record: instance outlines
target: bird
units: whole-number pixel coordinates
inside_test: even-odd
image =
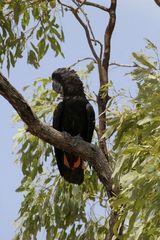
[[[52,77],[53,82],[52,83],[53,90],[58,93],[62,93],[63,99],[57,106],[54,112],[53,119],[53,128],[61,132],[66,132],[73,136],[79,136],[84,140],[90,143],[91,142],[95,126],[95,114],[94,110],[92,106],[87,99],[84,90],[83,85],[78,75],[75,70],[68,68],[59,68],[53,72]],[[84,167],[83,161],[80,157],[67,152],[65,152],[58,148],[54,146],[55,155],[58,167],[60,174],[64,179],[70,183],[79,185],[83,183],[84,179]]]

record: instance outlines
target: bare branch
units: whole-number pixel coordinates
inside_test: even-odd
[[[82,140],[76,137],[73,137],[68,134],[64,134],[41,122],[28,104],[23,97],[9,82],[1,73],[0,75],[0,93],[12,106],[16,110],[20,117],[27,126],[30,133],[36,136],[46,142],[57,147],[63,150],[80,156],[82,159],[87,160],[97,173],[98,177],[105,187],[109,196],[113,196],[115,191],[112,187],[113,185],[111,175],[112,177],[112,172],[104,155],[100,149],[96,146]]]
[[[122,64],[114,62],[113,62],[108,65],[110,66],[115,66],[120,67],[133,68],[137,67],[139,66],[135,63],[131,65],[127,64]]]
[[[82,4],[83,5],[92,6],[93,7],[98,8],[106,12],[109,12],[109,9],[106,7],[99,4],[87,1]]]
[[[90,34],[90,29],[88,27],[83,21],[78,14],[78,9],[76,9],[69,5],[67,5],[61,2],[61,0],[57,0],[60,5],[65,7],[69,9],[73,14],[78,21],[85,31],[88,43],[91,51],[94,57],[98,64],[100,63],[100,59],[97,54],[93,46]]]
[[[78,8],[82,13],[84,16],[88,26],[89,32],[90,30],[91,35],[93,38],[94,43],[96,44],[96,40],[91,26],[90,22],[86,13],[81,7],[80,3],[79,5],[75,0],[71,0],[76,4],[77,7],[78,5]]]
[[[72,13],[73,13],[75,17],[81,25],[85,31],[88,43],[92,53],[96,60],[98,64],[100,63],[100,59],[97,54],[93,46],[90,34],[88,27],[79,16],[77,12],[78,11],[73,11],[72,9]]]
[[[99,115],[99,134],[101,137],[104,133],[106,129],[106,112],[105,114],[106,108],[107,102],[108,102],[110,98],[108,94],[109,93],[107,93],[105,98],[102,98],[101,95],[101,87],[106,84],[108,83],[108,78],[109,65],[111,45],[111,39],[115,24],[116,19],[116,15],[115,10],[116,12],[116,6],[117,0],[111,0],[111,5],[109,9],[109,16],[110,14],[109,22],[107,25],[105,32],[104,39],[104,50],[102,63],[103,64],[99,65],[99,70],[100,86],[99,93],[97,98]],[[100,143],[100,146],[102,150],[106,156],[106,158],[108,154],[107,153],[106,140],[107,139],[103,138]]]
[[[89,57],[85,57],[87,58],[80,59],[75,62],[75,63],[68,67],[71,68],[75,66],[81,62],[88,60],[90,60],[94,62],[95,63],[97,63],[94,58]]]
[[[109,13],[110,17],[109,22],[106,29],[105,34],[104,48],[104,52],[103,63],[102,62],[103,67],[107,69],[109,64],[110,57],[111,45],[111,39],[112,35],[115,25],[116,19],[116,15],[115,11],[116,11],[117,0],[111,0],[111,5],[109,11]]]
[[[95,38],[91,25],[88,17],[86,13],[81,7],[83,5],[87,2],[85,1],[81,4],[77,3],[76,0],[72,0],[76,5],[77,6],[79,7],[76,9],[78,13],[78,10],[80,10],[84,16],[86,20],[88,26],[89,32],[90,30],[91,36],[94,38],[89,40],[93,41],[95,44],[96,46],[97,42],[100,46],[100,59],[102,59],[103,47],[102,43],[98,40]]]
[[[95,40],[91,39],[91,41],[94,41],[99,44],[100,48],[100,55],[99,53],[100,59],[102,59],[103,51],[103,47],[102,43],[98,40],[94,39]]]
[[[57,1],[61,6],[65,7],[70,10],[72,11],[76,10],[74,8],[69,5],[62,3],[61,0],[57,0]]]

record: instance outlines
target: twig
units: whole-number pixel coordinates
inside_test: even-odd
[[[69,68],[71,68],[80,63],[81,62],[88,60],[91,60],[95,63],[97,63],[94,58],[89,57],[85,57],[87,58],[80,59],[76,61],[76,62],[69,66]]]
[[[138,66],[135,62],[133,65],[124,64],[120,64],[115,62],[113,62],[108,65],[110,66],[115,66],[120,67],[133,68],[137,67]]]
[[[72,9],[72,13],[73,13],[75,17],[78,21],[85,31],[88,43],[92,53],[95,58],[98,64],[99,62],[100,64],[100,59],[97,54],[94,48],[92,43],[90,34],[89,30],[87,26],[79,16],[77,12],[78,11],[73,11]]]
[[[109,8],[106,7],[99,4],[87,1],[83,3],[83,5],[92,6],[93,7],[98,8],[106,12],[109,12]]]
[[[76,9],[69,5],[67,5],[61,2],[61,0],[57,0],[59,4],[69,9],[73,14],[78,21],[85,31],[88,43],[91,51],[98,64],[100,63],[100,59],[97,54],[93,46],[91,39],[90,32],[87,25],[83,22],[83,20],[79,17],[77,9]]]
[[[78,4],[75,0],[71,0],[75,3],[75,5],[79,7],[77,8],[81,11],[85,18],[88,26],[88,28],[90,31],[91,35],[93,38],[93,40],[96,46],[96,40],[91,26],[90,22],[86,13],[81,7],[83,5]]]
[[[57,0],[58,3],[62,6],[67,8],[72,11],[75,11],[75,9],[69,5],[62,3],[61,0]]]
[[[103,51],[103,47],[102,43],[98,40],[94,39],[96,40],[91,39],[91,41],[96,41],[100,46],[100,59],[102,59]]]

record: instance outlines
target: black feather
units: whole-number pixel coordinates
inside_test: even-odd
[[[63,101],[59,103],[54,113],[53,123],[53,127],[58,130],[62,132],[64,131],[67,132],[73,136],[80,135],[86,142],[91,142],[94,129],[95,125],[95,114],[93,108],[86,98],[83,87],[82,83],[79,78],[75,71],[63,68],[62,68],[55,71],[52,75],[53,81],[54,86],[54,81],[62,86],[63,90]],[[69,153],[66,153],[59,149],[55,148],[55,154],[58,166],[60,173],[64,178],[66,180],[71,183],[77,184],[81,184],[84,179],[83,160],[78,157],[80,156],[75,156]]]

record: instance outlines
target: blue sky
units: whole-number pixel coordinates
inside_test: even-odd
[[[156,43],[160,48],[160,9],[155,4],[153,0],[119,0],[118,3],[116,28],[113,35],[111,61],[115,61],[121,63],[131,63],[131,52],[143,49],[145,44],[144,38],[148,38]],[[11,117],[14,112],[11,106],[0,96],[1,119],[0,130],[1,137],[0,140],[0,158],[1,162],[0,173],[0,187],[1,191],[0,204],[0,221],[1,225],[0,234],[0,239],[5,240],[12,239],[14,232],[14,227],[13,223],[17,216],[17,214],[20,204],[21,194],[15,193],[15,190],[21,182],[21,174],[20,167],[14,163],[15,157],[13,153],[13,137],[16,132],[16,127],[12,124]],[[10,80],[15,87],[22,92],[22,87],[29,84],[35,79],[39,77],[46,77],[51,75],[51,74],[56,68],[70,65],[78,59],[91,56],[90,50],[88,48],[83,31],[71,15],[68,13],[66,17],[62,19],[65,32],[65,44],[63,44],[63,51],[65,55],[65,59],[61,58],[55,58],[53,53],[49,52],[47,56],[42,60],[40,69],[36,70],[31,66],[27,65],[25,56],[23,60],[18,61],[16,67],[10,71]],[[129,90],[133,90],[134,86],[128,76],[124,76],[126,69],[112,69],[110,72],[110,77],[118,89],[122,87]],[[98,11],[89,8],[89,15],[91,18],[91,22],[98,38],[102,40],[104,28],[106,21],[106,16]],[[96,73],[95,74],[90,81],[90,82],[95,90],[97,88]],[[5,67],[1,71],[7,75]],[[105,1],[96,1],[102,3]]]

